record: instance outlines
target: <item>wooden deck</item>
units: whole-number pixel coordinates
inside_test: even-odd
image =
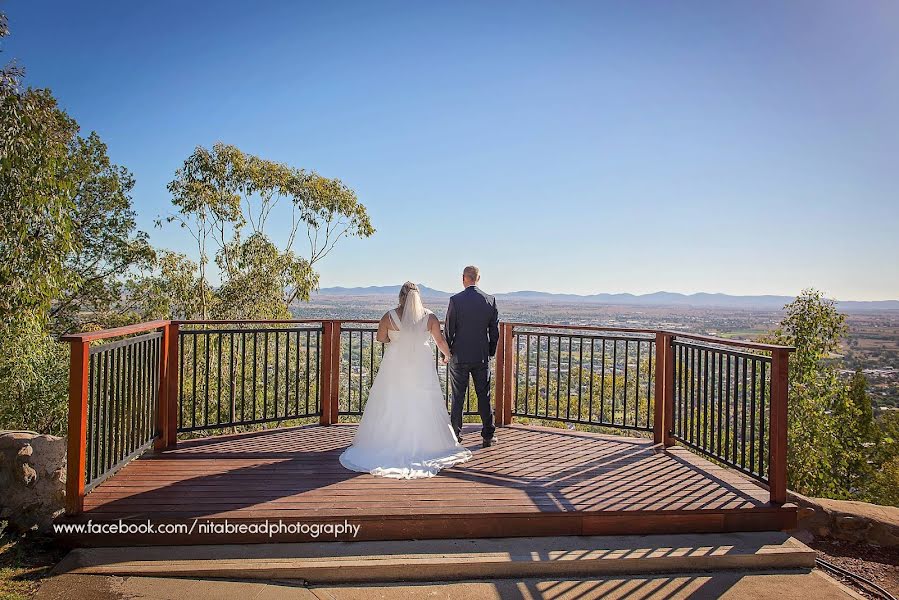
[[[513,424],[498,431],[499,445],[481,450],[479,428],[466,428],[463,441],[475,453],[473,460],[426,480],[398,481],[345,471],[338,461],[339,454],[353,439],[355,425],[338,425],[282,429],[180,442],[177,449],[136,459],[85,497],[83,513],[64,521],[182,523],[205,522],[258,523],[264,520],[312,524],[344,522],[359,525],[359,540],[554,535],[587,535],[777,530],[795,527],[796,506],[768,504],[768,492],[736,472],[716,466],[680,447],[664,450],[649,440]],[[75,543],[97,545],[311,541],[310,535],[245,533],[238,535],[202,533],[197,526],[191,534],[110,536],[81,534],[65,536]]]

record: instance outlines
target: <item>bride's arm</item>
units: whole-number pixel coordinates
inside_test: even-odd
[[[451,358],[451,353],[447,342],[441,330],[439,321],[435,315],[431,314],[429,318],[428,328],[439,349],[444,354],[444,360],[447,361]]]
[[[388,314],[385,314],[380,320],[378,326],[376,337],[377,341],[384,343],[389,343],[388,325],[389,319]]]

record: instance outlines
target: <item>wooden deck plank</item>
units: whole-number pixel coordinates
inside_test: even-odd
[[[347,519],[364,523],[366,532],[360,539],[403,539],[409,537],[452,537],[504,535],[546,535],[778,529],[795,521],[795,509],[768,505],[768,492],[738,473],[721,468],[682,448],[663,449],[649,440],[539,427],[514,425],[499,430],[500,444],[482,451],[477,427],[466,430],[464,440],[474,452],[473,459],[428,479],[401,481],[346,471],[338,462],[339,454],[353,441],[354,425],[288,428],[180,442],[178,449],[139,458],[85,497],[84,512],[70,521],[125,519],[176,522],[180,519],[234,520],[287,519],[299,522],[324,522]],[[142,539],[139,543],[204,543],[209,537],[197,536],[181,541],[167,536],[166,542]],[[93,539],[85,543],[110,543]],[[271,541],[267,538],[242,541]]]

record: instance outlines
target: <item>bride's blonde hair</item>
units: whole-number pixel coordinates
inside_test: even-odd
[[[404,307],[407,295],[410,291],[414,290],[418,291],[419,289],[417,285],[410,281],[406,281],[403,285],[399,293],[399,306]]]

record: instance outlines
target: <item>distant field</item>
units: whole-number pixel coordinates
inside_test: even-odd
[[[501,317],[505,321],[586,325],[623,326],[652,329],[673,329],[702,334],[713,334],[732,339],[755,339],[775,329],[783,314],[779,311],[674,307],[646,307],[599,305],[504,299],[499,305]],[[843,350],[844,356],[841,367],[848,370],[899,367],[899,311],[851,313],[847,320],[849,331]],[[352,297],[330,296],[315,296],[311,302],[294,306],[294,314],[302,318],[378,319],[397,303],[393,295]],[[880,406],[899,406],[899,374],[887,378],[870,378],[870,390],[876,404]],[[445,314],[447,299],[425,298],[423,303],[442,319]]]

